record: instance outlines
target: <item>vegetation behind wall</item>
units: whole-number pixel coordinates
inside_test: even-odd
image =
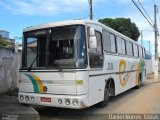
[[[9,48],[14,49],[14,43],[8,40],[9,39],[2,38],[0,35],[0,48]]]

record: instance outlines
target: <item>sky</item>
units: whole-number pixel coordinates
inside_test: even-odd
[[[10,38],[18,37],[22,37],[23,29],[29,26],[33,26],[44,23],[60,21],[74,19],[89,19],[89,0],[0,0],[0,29],[6,30],[11,33],[10,34]],[[93,16],[94,20],[96,20],[104,18],[116,18],[121,17],[126,18],[130,18],[132,22],[134,22],[141,31],[142,31],[143,35],[143,44],[146,48],[146,51],[149,51],[149,42],[150,40],[151,50],[152,54],[154,50],[154,36],[153,29],[150,25],[138,10],[132,2],[132,0],[93,0]],[[159,8],[160,6],[160,2],[157,0],[139,0],[142,4],[145,9],[152,20],[153,22],[154,10],[153,8],[155,1]],[[157,18],[158,26],[159,28],[160,22],[159,16]],[[16,38],[17,42],[21,43],[21,39]],[[141,36],[139,39],[139,43],[141,43],[140,38],[141,40]],[[159,46],[159,50],[160,52],[160,48]]]

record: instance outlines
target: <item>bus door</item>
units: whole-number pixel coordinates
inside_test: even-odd
[[[94,27],[90,27],[88,28],[88,32],[89,36],[88,34],[89,48],[89,64],[90,68],[89,75],[89,102],[90,104],[94,104],[101,101],[100,100],[99,98],[103,98],[103,95],[104,93],[101,88],[102,88],[103,85],[100,84],[103,84],[103,76],[101,75],[103,66],[103,61],[104,57],[103,57],[102,40],[102,30],[93,28]]]

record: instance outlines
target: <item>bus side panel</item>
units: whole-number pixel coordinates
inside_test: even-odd
[[[104,64],[104,70],[105,68],[107,69],[107,73],[110,74],[110,78],[114,80],[115,86],[115,95],[117,95],[135,86],[136,85],[135,82],[137,78],[136,78],[138,67],[139,59],[136,59],[128,57],[123,57],[116,55],[105,55],[105,64],[107,65],[106,68]],[[111,64],[114,67],[110,67]]]
[[[79,81],[84,81],[81,83],[77,84],[76,88],[77,86],[77,95],[83,95],[81,94],[85,95],[83,94],[88,94],[88,90],[89,92],[88,88],[88,84],[89,74],[88,70],[86,71],[80,71],[76,72],[76,80]]]
[[[95,104],[103,100],[104,96],[105,81],[105,75],[99,75],[98,72],[100,71],[90,71],[89,84],[89,100],[90,106]]]

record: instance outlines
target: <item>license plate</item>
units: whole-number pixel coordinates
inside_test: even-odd
[[[41,102],[46,102],[51,103],[51,98],[45,97],[41,97]]]

